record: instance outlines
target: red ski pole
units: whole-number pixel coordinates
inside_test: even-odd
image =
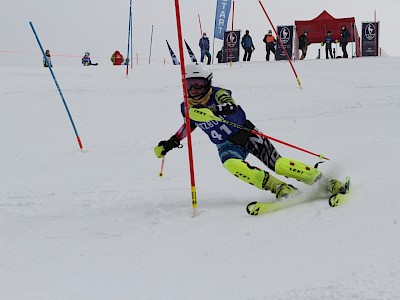
[[[268,139],[282,144],[290,147],[304,152],[318,157],[321,159],[330,160],[322,154],[317,154],[308,150],[299,147],[294,145],[275,138],[264,134],[256,130],[247,128],[243,126],[238,124],[221,118],[213,114],[211,110],[207,108],[190,108],[190,119],[200,122],[208,122],[213,120],[227,124],[235,127],[252,133],[259,136],[264,137]]]

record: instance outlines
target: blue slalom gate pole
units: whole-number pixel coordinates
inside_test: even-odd
[[[150,44],[149,59],[149,64],[150,66],[151,58],[152,48],[153,34],[153,26],[152,24],[151,37]]]
[[[45,52],[42,46],[38,36],[36,32],[32,23],[33,22],[29,22],[29,23],[38,43],[39,46],[47,65],[50,72],[52,76],[60,95],[67,112],[73,128],[79,145],[81,152],[83,149],[83,147],[78,133],[74,123],[70,112],[64,97],[58,83],[50,63],[47,58],[45,54]]]
[[[132,24],[132,0],[130,0],[130,6],[129,17],[128,34],[128,42],[127,55],[126,57],[129,61],[130,52],[131,48]],[[128,77],[129,69],[129,63],[127,63],[126,66],[126,77]],[[130,62],[132,67],[132,59]]]

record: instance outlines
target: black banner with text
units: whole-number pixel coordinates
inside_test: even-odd
[[[222,58],[222,62],[231,62],[229,61],[235,62],[239,61],[240,39],[240,31],[227,31],[225,32],[224,33],[224,42]]]
[[[278,36],[277,39],[276,52],[275,59],[278,60],[287,60],[287,58],[284,49],[288,54],[289,58],[292,59],[293,47],[293,38],[294,28],[293,24],[288,26],[278,26],[277,29]],[[283,49],[281,44],[278,39],[278,37],[281,41],[285,48]]]
[[[379,42],[379,22],[375,23],[376,22],[363,22],[362,25],[362,56],[378,56]]]

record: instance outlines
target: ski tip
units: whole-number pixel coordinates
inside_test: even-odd
[[[254,215],[256,214],[254,210],[254,206],[258,203],[256,201],[254,202],[249,203],[246,207],[246,210],[249,215]]]

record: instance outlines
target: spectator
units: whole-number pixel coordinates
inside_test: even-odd
[[[275,37],[272,34],[272,30],[270,30],[269,29],[268,34],[266,34],[263,40],[266,45],[266,61],[269,61],[270,59],[270,52],[273,52],[275,56],[275,51],[276,41]]]
[[[82,62],[83,66],[99,65],[97,63],[93,63],[91,62],[90,53],[87,51],[86,50],[84,57],[82,58]]]
[[[244,54],[243,61],[250,61],[252,53],[255,49],[254,45],[253,44],[251,36],[249,34],[249,30],[246,30],[246,32],[242,39],[242,40],[241,44],[245,52]]]
[[[45,67],[49,67],[49,66],[50,65],[50,67],[53,67],[52,64],[51,59],[50,50],[46,50],[45,55],[47,57],[45,58],[44,56],[43,61],[43,66]],[[48,63],[50,64],[48,65],[47,66],[46,59],[47,58]]]
[[[112,55],[111,60],[114,66],[115,65],[122,65],[124,62],[124,58],[122,54],[118,51],[115,51]]]
[[[332,44],[334,41],[334,40],[331,34],[331,31],[328,31],[326,36],[325,37],[324,42],[321,43],[322,47],[323,46],[325,45],[326,59],[329,59],[328,53],[331,56],[329,57],[334,58],[332,51]]]
[[[202,39],[201,37],[199,41],[199,46],[201,50],[201,62],[204,62],[204,57],[206,54],[207,58],[207,64],[210,65],[211,63],[211,55],[209,51],[210,47],[210,43],[208,38],[206,35],[206,33],[203,33]]]
[[[218,63],[222,63],[223,61],[223,51],[224,51],[222,47],[221,50],[218,51],[216,57],[218,59]]]
[[[302,56],[301,54],[300,60],[302,60],[306,57],[308,45],[308,39],[307,34],[308,36],[308,32],[306,29],[300,37],[299,40],[299,48],[302,52]]]
[[[344,24],[343,26],[342,24],[341,30],[340,45],[342,49],[343,53],[343,58],[348,58],[348,54],[346,49],[349,39],[351,36],[350,32],[349,31]]]

